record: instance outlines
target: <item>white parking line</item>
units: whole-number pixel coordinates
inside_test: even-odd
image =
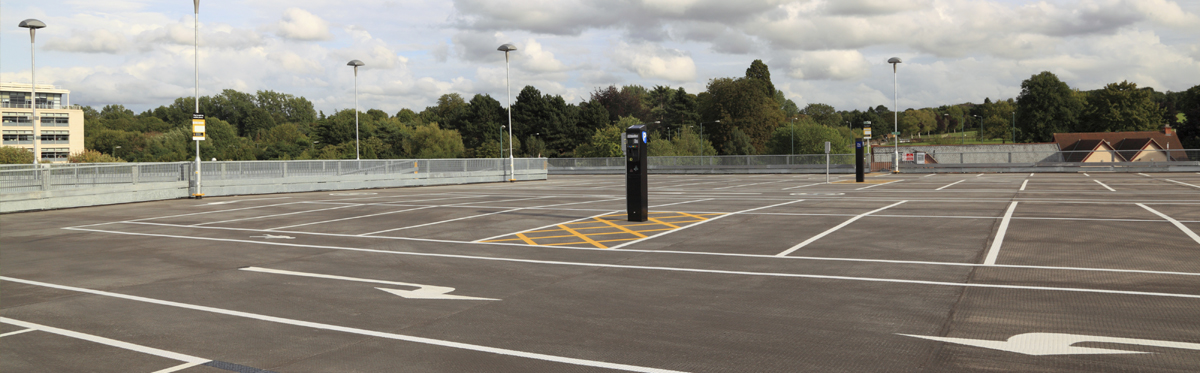
[[[857,188],[854,190],[862,190],[871,188],[875,187],[889,184],[899,182],[904,180],[895,180],[889,182],[878,184]]]
[[[934,190],[942,190],[949,187],[962,182],[966,181],[966,179],[965,179],[958,181],[944,186],[936,189]]]
[[[647,206],[651,208],[652,208],[668,206],[675,205],[691,203],[696,202],[707,201],[715,199],[716,198],[705,198],[707,199],[703,199],[687,201],[673,203],[656,205],[652,206]]]
[[[1167,215],[1160,212],[1140,203],[1137,204],[1137,205],[1165,219],[1170,222],[1199,244],[1200,244],[1200,236],[1183,224]]]
[[[713,190],[717,190],[735,188],[748,186],[766,184],[782,182],[791,181],[789,180],[777,180],[779,181],[774,181],[758,183],[747,184],[730,186],[725,187],[713,188]]]
[[[1022,191],[1024,191],[1025,190],[1029,180],[1027,178],[1022,184],[1019,190]]]
[[[1195,185],[1187,183],[1185,183],[1169,179],[1162,179],[1164,180],[1172,182],[1179,184],[1193,187],[1198,188],[1200,188],[1200,186]]]
[[[994,265],[997,259],[999,251],[1003,242],[1013,214],[1018,202],[1014,201],[1009,206],[1003,218],[997,231],[996,236],[992,243],[984,262],[985,265]]]
[[[1107,189],[1111,191],[1115,192],[1116,190],[1103,183],[1098,180],[1092,180],[1094,181]]]
[[[337,219],[322,221],[308,223],[298,224],[266,229],[269,230],[276,230],[304,226],[349,220],[363,218],[385,215],[391,214],[411,211],[431,208],[439,206],[425,206],[423,207],[419,207],[395,211],[392,211],[374,214],[350,217]]]
[[[364,237],[382,233],[434,225],[451,222],[487,216],[528,209],[552,207],[576,204],[599,202],[603,201],[585,201],[581,202],[564,203],[538,206],[512,208],[500,211],[469,216],[422,224],[396,228],[356,235],[360,237]],[[550,198],[548,197],[534,197],[537,198]],[[621,198],[609,200],[618,200]],[[531,199],[535,198],[527,198]]]
[[[176,372],[185,369],[200,365],[205,363],[197,362],[190,362],[186,363],[172,367],[153,372],[151,373],[167,373]]]
[[[90,294],[173,307],[224,315],[315,329],[328,330],[389,339],[511,356],[577,365],[638,372],[675,372],[669,370],[550,355],[443,340],[390,333],[272,316],[192,304],[83,288],[26,280],[0,276],[0,280],[4,280],[32,285]],[[51,328],[63,332],[75,334],[70,336],[178,360],[192,362],[201,360],[205,363],[210,360],[175,353],[84,334]],[[8,323],[10,319],[0,317],[0,321]]]
[[[824,183],[812,183],[814,184],[809,184],[792,187],[784,188],[780,190],[787,190],[805,187],[823,184]]]
[[[25,329],[6,333],[2,334],[0,334],[0,338],[24,333],[37,330],[38,329],[28,328],[30,329]]]
[[[0,317],[0,322],[60,335],[115,347],[184,362],[202,364],[212,360],[135,344],[89,334],[72,331],[13,319]],[[17,282],[22,282],[24,281],[5,277],[0,277],[2,279]],[[23,282],[31,285],[44,286],[49,285],[42,283],[35,283]]]
[[[785,256],[813,242],[846,226],[864,217],[904,203],[908,201],[901,201],[875,210],[874,210],[858,215],[834,227],[808,239],[776,255],[776,256],[781,257]]]
[[[611,250],[619,249],[623,247],[651,239],[668,234],[680,231],[714,221],[727,217],[754,211],[781,206],[793,203],[801,202],[804,200],[794,200],[787,202],[743,210],[722,215],[679,228],[665,231],[643,238],[628,242],[609,248]]]
[[[321,209],[300,211],[296,212],[285,213],[268,215],[226,220],[213,222],[193,224],[193,226],[202,226],[211,224],[215,224],[232,222],[249,220],[292,215],[315,212],[339,209],[353,207],[362,206],[362,204],[354,204],[352,205],[340,206],[336,207]]]

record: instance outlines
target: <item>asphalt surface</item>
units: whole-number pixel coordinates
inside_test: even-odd
[[[650,202],[653,222],[625,222],[624,179],[620,176],[553,176],[549,181],[206,198],[0,215],[0,372],[591,372],[596,371],[819,372],[1200,372],[1200,182],[1200,174],[1079,174],[996,174],[870,175],[871,184],[825,183],[825,175],[651,175]]]

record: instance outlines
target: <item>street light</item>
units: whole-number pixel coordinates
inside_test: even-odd
[[[35,19],[27,19],[20,22],[19,27],[28,28],[30,33],[31,43],[31,78],[32,100],[31,104],[32,112],[32,120],[34,136],[33,137],[33,152],[34,156],[33,164],[38,164],[40,156],[39,148],[40,138],[40,119],[37,115],[36,72],[36,61],[34,47],[35,34],[37,29],[47,27],[42,21]]]
[[[1010,125],[1011,139],[1011,140],[1015,145],[1015,111],[1011,113],[1012,117],[1012,121]]]
[[[516,46],[510,43],[506,43],[498,47],[497,51],[503,51],[505,55],[506,65],[506,79],[508,106],[508,127],[510,147],[510,182],[515,182],[515,162],[513,158],[512,125],[511,112],[512,108],[511,89],[511,79],[509,61],[509,52],[517,50]]]
[[[359,151],[359,124],[358,113],[357,88],[357,73],[358,67],[366,65],[362,61],[358,60],[352,60],[346,65],[354,67],[354,86],[355,108],[355,119],[356,141],[356,160],[360,160]]]
[[[894,173],[898,173],[899,163],[900,161],[898,155],[898,87],[897,68],[897,64],[902,63],[901,59],[897,57],[892,57],[887,62],[893,64],[894,80],[894,131],[893,135],[895,139],[894,153],[895,165]]]
[[[195,114],[200,114],[198,104],[198,38],[198,20],[199,0],[193,0],[194,4],[194,75],[195,80],[194,91],[194,112],[193,119],[197,118]],[[196,157],[195,164],[195,177],[196,183],[195,198],[202,198],[201,183],[202,170],[201,167],[201,161],[199,151],[199,139],[193,136],[195,144],[195,153]]]
[[[701,122],[700,124],[701,128],[701,155],[703,158],[703,153],[704,149],[703,144],[704,134],[703,136],[705,122]],[[720,120],[716,120],[712,122],[707,122],[710,123],[721,123],[721,121]]]
[[[115,146],[114,148],[114,152],[113,157],[115,158],[117,157],[117,153],[116,150],[122,148],[122,146]]]

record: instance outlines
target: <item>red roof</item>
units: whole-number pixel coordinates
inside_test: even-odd
[[[1160,131],[1127,131],[1125,132],[1097,132],[1075,133],[1058,133],[1054,134],[1054,142],[1058,144],[1060,150],[1071,150],[1076,147],[1076,143],[1082,140],[1099,140],[1108,142],[1110,144],[1117,144],[1128,139],[1150,139],[1154,141],[1165,149],[1169,149],[1171,158],[1176,161],[1184,161],[1188,160],[1187,154],[1182,150],[1184,148],[1177,136],[1166,134]],[[1075,149],[1078,150],[1090,150],[1088,149]]]

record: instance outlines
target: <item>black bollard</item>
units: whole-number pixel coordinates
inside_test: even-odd
[[[862,140],[856,140],[856,182],[864,182],[864,144]]]
[[[625,151],[627,160],[627,205],[628,221],[641,222],[648,221],[648,162],[647,156],[648,150],[646,146],[647,138],[645,125],[633,125],[626,130],[626,147]]]

